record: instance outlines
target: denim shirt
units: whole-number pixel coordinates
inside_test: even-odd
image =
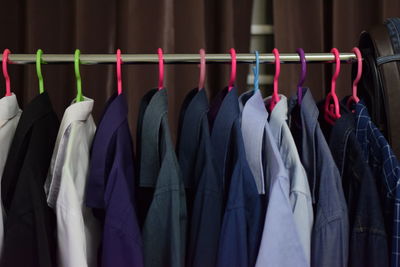
[[[339,172],[317,120],[319,112],[314,100],[309,90],[304,88],[303,91],[303,99],[300,107],[296,106],[297,100],[297,95],[291,98],[290,108],[291,120],[291,129],[296,142],[300,157],[308,177],[314,204],[314,223],[312,231],[311,248],[311,266],[316,267],[343,267],[347,266],[348,256],[349,228],[348,213]]]
[[[355,134],[355,121],[354,114],[347,109],[341,102],[340,110],[341,116],[333,126],[328,125],[323,118],[321,123],[329,136],[329,145],[334,159],[341,175],[344,192],[348,207],[350,226],[349,267],[355,266],[359,267],[370,266],[388,266],[388,255],[387,240],[382,211],[377,188],[370,169],[364,158],[362,150]]]
[[[387,234],[389,241],[390,258],[391,266],[399,266],[400,260],[400,190],[399,186],[400,176],[400,165],[392,149],[383,135],[372,121],[370,116],[364,103],[361,101],[355,105],[356,123],[356,127],[355,131],[358,142],[359,140],[364,157],[371,168],[374,179],[378,186],[378,191],[380,194]]]

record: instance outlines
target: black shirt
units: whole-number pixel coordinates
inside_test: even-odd
[[[53,110],[47,93],[45,92],[36,97],[25,109],[18,124],[5,167],[2,179],[2,199],[6,216],[4,228],[4,248],[0,266],[15,267],[37,267],[49,267],[56,266],[56,251],[55,216],[52,210],[47,206],[44,184],[47,174],[59,126],[59,122]]]

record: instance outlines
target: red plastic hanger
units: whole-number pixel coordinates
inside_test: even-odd
[[[236,53],[234,48],[232,48],[230,49],[231,59],[231,71],[229,84],[228,89],[228,91],[231,91],[234,86],[234,85],[236,78]]]
[[[271,112],[278,102],[279,102],[280,98],[278,92],[278,81],[280,74],[280,58],[278,49],[274,48],[273,51],[272,51],[275,57],[275,72],[273,85],[274,85],[272,98],[269,104],[269,111]]]
[[[119,96],[122,92],[122,80],[121,67],[122,62],[123,64],[121,57],[121,50],[119,49],[117,49],[116,58],[116,70],[117,78],[118,94]]]
[[[330,52],[334,54],[336,64],[335,68],[335,72],[332,78],[331,85],[331,90],[327,96],[326,99],[324,109],[325,111],[324,116],[325,120],[331,124],[334,124],[335,121],[341,117],[340,113],[340,109],[338,97],[337,97],[335,89],[336,89],[336,81],[339,75],[340,71],[340,58],[338,49],[334,48]],[[330,102],[333,100],[333,103]]]
[[[356,54],[357,58],[357,75],[353,82],[352,87],[352,96],[350,96],[346,104],[349,109],[351,110],[351,107],[353,103],[358,103],[360,100],[357,95],[357,86],[362,74],[362,58],[360,50],[356,47],[355,47],[351,50]]]
[[[200,72],[198,88],[199,91],[203,89],[204,87],[205,82],[206,68],[206,64],[205,51],[204,49],[200,49],[199,54],[200,52]]]
[[[159,67],[159,77],[158,86],[158,90],[162,90],[164,86],[164,65],[163,50],[160,48],[158,48]]]
[[[296,52],[299,54],[301,65],[301,71],[300,78],[297,85],[297,89],[298,105],[301,105],[303,93],[302,94],[302,89],[306,76],[307,69],[306,62],[305,54],[303,49],[301,48],[297,48]]]
[[[6,86],[6,95],[4,96],[10,96],[12,95],[10,87],[10,78],[9,76],[7,67],[8,63],[8,55],[11,53],[9,49],[5,49],[3,53],[2,61],[2,65],[3,75],[5,80]]]

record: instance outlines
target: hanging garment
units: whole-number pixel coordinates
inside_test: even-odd
[[[330,129],[329,145],[334,159],[341,175],[344,192],[349,212],[350,232],[349,257],[349,267],[356,266],[362,267],[367,266],[389,266],[388,244],[384,221],[377,187],[370,168],[364,158],[363,152],[355,134],[355,118],[353,113],[348,110],[344,104],[341,104],[340,110],[341,116]]]
[[[211,137],[215,155],[215,159],[218,164],[218,178],[224,181],[227,192],[227,199],[220,236],[217,266],[254,266],[258,252],[264,218],[261,215],[263,214],[261,202],[253,176],[248,166],[244,150],[243,140],[240,128],[238,99],[236,87],[229,91],[226,87],[220,94],[225,96],[222,101],[220,96],[214,104],[213,108],[218,108],[214,122]]]
[[[89,173],[86,189],[86,205],[94,209],[94,213],[101,221],[103,225],[102,248],[99,259],[101,262],[100,266],[106,267],[117,266],[143,266],[143,252],[141,235],[135,211],[134,192],[133,146],[127,118],[128,114],[128,107],[124,94],[117,95],[115,94],[108,101],[93,140],[90,162]]]
[[[180,115],[180,125],[178,145],[178,156],[185,183],[191,190],[193,197],[191,217],[190,223],[188,228],[189,232],[188,248],[186,266],[200,267],[207,266],[215,266],[217,257],[220,232],[222,222],[223,206],[222,195],[223,197],[222,184],[222,179],[218,179],[212,148],[207,116],[208,106],[208,102],[205,90],[198,90],[197,88],[190,91],[184,101]],[[185,195],[187,198],[192,196]]]
[[[154,89],[143,97],[140,109],[138,131],[140,131],[139,151],[140,163],[140,186],[145,187],[155,187],[153,197],[147,212],[143,228],[144,256],[145,267],[170,266],[179,267],[185,264],[186,233],[187,221],[185,193],[184,186],[178,162],[173,147],[169,130],[167,108],[167,89],[158,90]]]
[[[394,267],[400,264],[400,211],[400,166],[397,158],[383,135],[372,121],[364,103],[361,101],[355,105],[356,122],[355,123],[356,127],[355,132],[363,153],[364,157],[371,169],[373,176],[378,187],[378,191],[380,195],[381,204],[383,208],[383,213],[388,241],[390,254],[390,265]],[[374,246],[383,256],[385,247],[380,248],[374,244]]]
[[[306,173],[301,161],[293,138],[287,123],[288,117],[288,109],[287,98],[283,95],[279,95],[280,99],[272,111],[269,118],[269,123],[272,135],[273,135],[289,177],[290,189],[290,200],[293,212],[296,227],[304,253],[308,263],[310,263],[311,235],[313,224],[313,214],[312,199],[309,185]],[[268,101],[272,98],[270,97],[265,100]]]
[[[86,190],[86,205],[94,209],[94,213],[101,221],[103,225],[102,243],[99,260],[102,267],[126,266],[135,266],[139,267],[143,266],[143,252],[141,235],[136,215],[134,199],[134,190],[133,147],[127,116],[128,112],[128,108],[125,96],[123,93],[119,95],[113,95],[108,101],[94,138],[91,153],[89,173]]]
[[[20,118],[9,152],[2,179],[2,199],[6,216],[4,235],[3,256],[1,260],[1,266],[26,267],[51,267],[56,266],[56,252],[55,217],[51,208],[47,206],[44,184],[47,174],[58,130],[59,122],[52,108],[48,93],[44,92],[33,99],[26,107]]]
[[[243,106],[242,113],[242,122],[241,129],[243,136],[246,152],[254,166],[258,165],[258,173],[262,173],[265,178],[266,190],[268,197],[268,203],[267,214],[261,218],[265,221],[263,227],[263,232],[258,235],[262,238],[255,266],[297,266],[304,267],[308,266],[299,238],[295,225],[294,218],[289,197],[289,180],[287,172],[284,166],[274,139],[267,121],[268,117],[268,113],[265,107],[260,91],[250,91],[240,96],[240,105]]]
[[[261,109],[256,100],[262,96],[259,91],[251,90],[240,95],[239,100],[239,106],[241,113],[241,127],[246,156],[249,166],[255,180],[259,194],[261,195],[265,195],[269,193],[270,184],[266,185],[266,181],[270,182],[271,178],[268,173],[264,176],[268,162],[263,155],[264,149],[264,136],[266,133],[265,127],[268,127],[268,117],[264,117],[265,113]],[[263,202],[266,203],[268,198],[266,197]],[[264,105],[262,108],[265,109]]]
[[[291,126],[294,139],[298,141],[297,146],[301,161],[306,171],[313,198],[314,206],[314,223],[312,231],[311,246],[311,266],[314,267],[343,267],[347,266],[348,256],[349,230],[349,223],[347,209],[342,186],[340,175],[321,129],[318,122],[318,116],[319,112],[314,100],[309,90],[304,88],[302,102],[300,107],[296,106],[297,100],[297,95],[291,98],[291,106],[290,113],[292,116]]]
[[[84,196],[87,179],[89,163],[89,153],[96,127],[91,114],[94,100],[84,97],[83,101],[73,103],[67,108],[62,119],[55,146],[45,186],[45,190],[47,195],[47,203],[55,211],[57,220],[58,258],[58,266],[65,267],[72,267],[79,266],[86,267],[97,266],[97,255],[100,239],[100,226],[98,221],[93,215],[92,210],[88,208],[84,205]]]
[[[5,96],[0,99],[0,179],[3,173],[9,151],[14,135],[16,129],[22,112],[19,108],[16,96],[13,94],[10,96]],[[1,258],[1,254],[3,250],[4,229],[3,220],[3,205],[0,205],[0,260]]]

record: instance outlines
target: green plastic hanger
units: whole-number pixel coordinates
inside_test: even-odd
[[[44,93],[44,85],[42,73],[41,68],[41,64],[45,64],[44,63],[42,59],[42,57],[43,51],[40,49],[38,49],[36,55],[36,67],[37,75],[39,82],[39,90],[40,94]]]
[[[82,91],[81,78],[80,71],[79,66],[80,68],[80,50],[78,49],[75,50],[74,59],[74,66],[76,79],[77,85],[77,91],[76,102],[80,102],[83,100]]]

